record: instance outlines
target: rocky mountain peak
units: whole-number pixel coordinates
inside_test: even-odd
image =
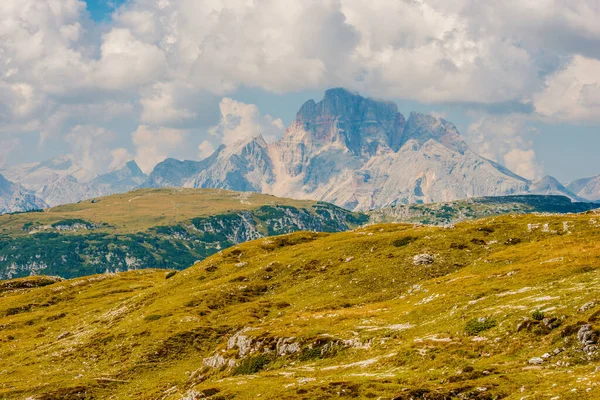
[[[31,170],[47,168],[54,170],[68,170],[73,167],[73,163],[72,159],[68,156],[62,156],[47,160],[41,163]]]
[[[239,140],[226,147],[224,154],[230,154],[239,153],[250,152],[262,149],[267,149],[268,145],[266,141],[262,135],[257,135],[259,136],[251,137]]]
[[[566,190],[566,188],[555,178],[549,175],[547,175],[539,179],[532,181],[531,185],[532,189],[553,191],[554,190]]]
[[[579,179],[572,182],[567,185],[567,188],[579,196],[588,200],[596,201],[600,201],[600,175],[597,176]]]
[[[135,160],[130,160],[125,164],[125,168],[130,172],[132,176],[137,177],[144,177],[146,176],[139,166]]]
[[[539,179],[532,181],[529,187],[529,190],[531,193],[544,195],[564,195],[575,201],[584,201],[584,199],[578,196],[572,192],[564,186],[555,178],[551,176],[547,175]]]
[[[416,140],[421,146],[429,140],[434,140],[453,150],[457,151],[463,154],[468,148],[466,143],[458,131],[454,124],[443,119],[434,117],[430,115],[415,112],[411,112],[405,125],[404,130],[400,144],[400,147],[410,140]]]
[[[227,146],[222,145],[210,156],[200,161],[179,161],[172,159],[167,159],[156,166],[142,187],[184,187],[234,189],[235,190],[260,192],[264,184],[273,183],[273,165],[269,155],[269,147],[262,135],[243,139]]]
[[[46,207],[46,203],[29,191],[25,189],[22,185],[10,181],[0,174],[0,214],[10,212],[25,211],[37,209],[41,209]]]
[[[405,121],[404,117],[398,111],[397,105],[393,102],[377,100],[363,97],[356,92],[341,88],[334,88],[326,91],[323,99],[317,103],[313,100],[307,101],[301,108],[293,125],[286,132],[284,140],[296,141],[300,139],[313,145],[322,146],[334,143],[344,146],[354,155],[364,157],[371,157],[383,148],[392,148],[395,152],[399,147],[400,139]]]

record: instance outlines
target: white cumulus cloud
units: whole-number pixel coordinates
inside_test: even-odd
[[[272,141],[280,137],[284,129],[284,125],[280,118],[274,118],[269,115],[262,115],[256,105],[239,102],[229,98],[223,98],[220,103],[219,107],[221,115],[221,120],[219,124],[211,128],[209,132],[218,142],[226,145],[231,144],[240,140],[248,139],[262,135],[268,141]]]
[[[576,56],[562,69],[547,78],[545,89],[535,95],[535,106],[537,111],[543,115],[563,120],[585,120],[600,121],[600,60],[586,58],[582,56]]]
[[[185,145],[185,140],[188,133],[183,130],[164,128],[155,128],[145,125],[140,125],[132,135],[132,140],[135,147],[135,160],[143,172],[150,173],[154,166],[168,157],[173,152]]]
[[[150,132],[194,132],[192,149],[206,141],[198,151],[205,155],[215,145],[259,132],[267,136],[280,134],[276,118],[266,119],[249,105],[218,102],[242,89],[281,93],[345,86],[374,96],[406,99],[426,103],[494,105],[503,103],[534,104],[535,112],[544,117],[568,121],[600,121],[600,5],[597,0],[508,0],[501,2],[470,0],[258,0],[128,0],[102,25],[90,20],[84,0],[1,0],[0,5],[0,134],[39,133],[41,142],[66,136],[77,126],[100,126],[119,135],[117,147],[140,148],[130,133],[133,125]],[[150,161],[177,149],[166,144],[166,150],[145,148],[139,155]],[[531,146],[518,145],[493,155],[499,161],[512,149],[529,151]],[[220,117],[223,121],[211,131],[207,130]],[[115,129],[115,121],[126,120],[121,129]]]
[[[70,147],[71,152],[70,156],[85,172],[85,178],[90,179],[97,175],[123,165],[132,158],[128,151],[123,148],[111,148],[116,137],[115,133],[102,127],[90,125],[77,125],[66,135],[66,139]]]
[[[469,125],[466,136],[474,151],[487,158],[502,164],[519,175],[529,179],[539,178],[543,172],[543,167],[538,161],[530,137],[536,134],[536,130],[528,125],[528,120],[524,115],[511,114],[507,116],[482,115],[476,121]]]
[[[517,174],[526,178],[531,179],[539,178],[542,173],[542,169],[538,163],[535,151],[531,149],[526,150],[520,149],[512,149],[503,156],[504,164],[511,170]]]

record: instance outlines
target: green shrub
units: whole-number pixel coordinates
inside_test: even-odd
[[[177,273],[177,271],[171,271],[167,272],[167,273],[165,277],[165,279],[168,279],[176,275]]]
[[[301,361],[309,361],[323,358],[322,350],[322,346],[311,347],[307,346],[308,347],[303,348],[300,354],[299,359]]]
[[[486,318],[474,318],[467,322],[465,327],[465,331],[468,335],[475,336],[482,332],[490,329],[497,325],[494,320]]]
[[[161,319],[162,317],[161,315],[153,314],[152,314],[144,317],[144,320],[148,322],[153,321],[155,321]]]
[[[534,320],[539,321],[543,320],[545,316],[543,311],[539,310],[535,310],[537,311],[533,311],[531,315]]]
[[[268,364],[272,361],[272,358],[264,354],[260,354],[260,355],[249,357],[243,360],[233,371],[233,375],[249,375],[254,374],[266,368]]]
[[[412,236],[407,236],[400,239],[395,240],[392,244],[396,247],[402,247],[407,245],[417,240],[417,238]]]

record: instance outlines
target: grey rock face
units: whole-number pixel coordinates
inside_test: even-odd
[[[587,353],[591,353],[595,352],[598,348],[598,341],[600,338],[600,333],[592,328],[591,324],[586,324],[581,327],[577,333],[577,337],[583,347],[583,351]]]
[[[532,365],[536,365],[543,364],[544,360],[543,358],[539,357],[533,357],[527,362]]]
[[[416,265],[429,265],[433,264],[435,260],[434,257],[428,254],[418,254],[420,255],[415,255],[413,258],[413,264]]]
[[[210,368],[217,369],[222,367],[226,365],[230,368],[234,367],[236,365],[236,361],[232,359],[227,359],[222,356],[218,354],[203,359],[203,365]]]
[[[538,180],[532,181],[529,186],[529,193],[543,195],[563,195],[569,197],[571,200],[581,202],[587,200],[581,197],[580,197],[568,189],[552,176],[546,176]]]
[[[297,114],[296,120],[283,138],[294,141],[296,130],[303,130],[309,133],[309,142],[324,145],[337,142],[343,144],[353,155],[367,157],[375,155],[380,147],[389,147],[396,150],[400,148],[405,121],[404,117],[398,112],[397,105],[392,102],[378,101],[360,96],[358,93],[349,91],[341,88],[326,90],[324,99],[317,104],[312,100],[305,103]]]
[[[41,209],[47,207],[46,203],[31,192],[27,190],[21,185],[9,181],[2,175],[0,175],[0,214],[14,212],[20,212]]]
[[[472,152],[454,125],[442,119],[413,112],[405,119],[394,103],[367,98],[346,89],[329,89],[321,101],[308,100],[300,109],[295,120],[277,143],[267,144],[261,136],[220,147],[209,157],[201,161],[182,161],[168,159],[157,165],[148,178],[132,162],[121,169],[96,178],[66,157],[34,165],[23,166],[10,171],[9,179],[22,184],[51,206],[126,191],[139,187],[170,187],[215,188],[266,193],[278,196],[327,201],[351,210],[361,211],[388,206],[417,203],[445,202],[472,197],[495,196],[536,193],[565,195],[576,201],[581,201],[583,197],[600,199],[600,177],[576,183],[578,196],[550,176],[532,183],[503,167]]]
[[[580,197],[593,201],[600,201],[600,175],[594,177],[579,179],[572,182],[567,185],[567,188]]]
[[[216,188],[243,191],[263,192],[266,186],[273,184],[274,180],[274,167],[270,158],[268,145],[263,138],[260,136],[252,139],[238,142],[228,147],[221,146],[208,158],[199,162],[189,161],[180,161],[169,159],[157,165],[142,187],[178,187],[201,188]]]
[[[410,140],[414,140],[421,146],[429,140],[434,140],[453,150],[463,154],[468,150],[468,147],[454,125],[450,122],[427,115],[411,112],[403,133],[400,147]]]

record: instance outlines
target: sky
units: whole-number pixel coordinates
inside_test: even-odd
[[[86,0],[86,7],[91,17],[95,21],[100,22],[108,20],[111,16],[114,11],[126,1],[123,0]]]
[[[320,100],[328,87],[347,87],[366,96],[395,101],[405,117],[414,109],[454,122],[473,150],[532,180],[549,173],[563,182],[600,173],[600,6],[598,0],[507,0],[499,3],[467,0],[161,0],[1,0],[0,5],[0,167],[40,161],[68,154],[88,170],[102,174],[134,158],[146,173],[165,158],[202,159],[219,145],[259,133],[274,141],[293,120],[299,107],[308,99]]]

